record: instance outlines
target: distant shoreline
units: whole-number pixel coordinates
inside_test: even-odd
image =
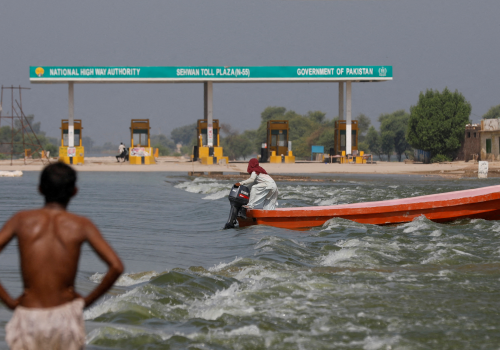
[[[327,164],[316,162],[298,162],[294,164],[280,164],[262,163],[262,167],[270,174],[302,174],[307,175],[320,174],[324,175],[331,174],[363,174],[396,175],[400,174],[413,175],[430,175],[448,178],[472,178],[477,177],[478,163],[458,161],[446,163],[424,164],[416,164],[400,162],[387,162],[379,161],[375,164]],[[182,157],[159,157],[157,164],[151,165],[133,165],[126,163],[117,163],[115,157],[85,157],[85,164],[74,166],[77,171],[84,172],[186,172],[206,173],[219,173],[237,175],[241,173],[246,173],[247,166],[245,162],[230,163],[226,165],[203,165],[198,162],[192,162]],[[28,160],[26,166],[23,160],[15,160],[11,167],[10,160],[0,160],[0,171],[12,171],[16,170],[27,171],[41,171],[43,165],[40,160]],[[490,162],[488,177],[500,177],[500,162]],[[51,158],[51,162],[57,161]]]

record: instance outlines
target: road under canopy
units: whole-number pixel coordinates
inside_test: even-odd
[[[92,66],[78,67],[72,66],[30,66],[30,82],[40,84],[67,83],[69,92],[68,147],[74,147],[74,83],[204,83],[204,117],[208,123],[207,142],[209,147],[213,147],[213,83],[283,83],[302,82],[306,83],[327,82],[339,82],[338,96],[339,100],[339,118],[346,121],[346,154],[352,154],[351,127],[352,82],[381,82],[393,79],[392,66],[240,66],[236,67],[224,66],[177,67],[169,66],[144,67]],[[344,114],[344,83],[346,106]]]

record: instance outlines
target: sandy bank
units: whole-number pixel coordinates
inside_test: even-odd
[[[406,164],[402,162],[378,162],[374,164],[332,164],[301,162],[293,164],[273,164],[267,163],[262,166],[271,174],[402,174],[437,175],[448,177],[477,177],[477,163],[459,162],[431,164]],[[156,165],[131,165],[127,163],[117,163],[115,157],[87,157],[84,165],[74,165],[78,171],[99,171],[106,172],[110,171],[141,172],[216,172],[233,173],[246,172],[247,164],[242,162],[225,165],[202,165],[197,162],[193,163],[186,159],[179,157],[160,157]],[[10,160],[1,160],[0,165],[0,171],[10,171],[14,170],[29,171],[39,171],[44,167],[40,161],[30,161],[25,165],[23,160],[14,161],[14,165],[10,165]],[[500,177],[500,162],[489,164],[489,177]]]

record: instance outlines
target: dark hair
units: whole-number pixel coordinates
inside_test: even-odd
[[[45,167],[41,174],[40,181],[40,192],[44,195],[46,203],[55,202],[62,204],[67,204],[74,193],[77,176],[76,175],[76,171],[64,163],[58,162]]]

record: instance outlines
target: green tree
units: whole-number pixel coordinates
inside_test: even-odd
[[[430,151],[433,156],[441,154],[454,160],[463,140],[466,124],[470,123],[469,117],[471,112],[471,106],[469,102],[465,100],[464,96],[456,90],[453,94],[446,88],[441,92],[432,90],[428,90],[424,93],[420,92],[418,103],[410,108],[410,117],[407,132],[407,140],[412,147],[426,151]]]
[[[151,136],[150,143],[151,144],[153,148],[158,148],[159,150],[159,155],[162,156],[166,156],[170,155],[175,148],[176,146],[173,141],[163,134],[157,134]]]
[[[321,124],[325,122],[326,113],[319,111],[309,111],[304,117],[308,118],[316,122],[317,123]]]
[[[330,152],[330,148],[334,148],[334,143],[335,129],[332,127],[328,127],[322,132],[317,141],[317,144],[325,147],[325,152],[328,153]]]
[[[24,152],[22,145],[22,137],[20,133],[16,129],[12,130],[10,126],[4,126],[0,128],[0,153],[8,154],[8,158],[10,158],[11,151],[13,150],[13,154],[16,155],[16,158]],[[8,143],[14,142],[12,146]]]
[[[251,154],[254,153],[252,143],[247,138],[237,133],[224,137],[221,142],[224,149],[224,154],[234,161],[240,158],[244,159]]]
[[[224,155],[228,156],[230,159],[235,160],[241,158],[245,159],[250,154],[254,153],[254,145],[251,140],[252,132],[240,135],[238,131],[233,129],[229,124],[221,124],[221,131],[226,135],[221,138],[221,144],[224,150]]]
[[[82,136],[82,145],[85,149],[85,151],[90,151],[92,150],[95,143],[92,138],[88,136],[84,136],[83,138]]]
[[[33,131],[36,135],[37,134],[41,133],[41,122],[34,123],[34,115],[28,115],[23,119],[23,123],[22,124],[21,125],[21,119],[19,118],[15,119],[14,122],[14,129],[19,130],[21,130],[23,124],[24,126],[25,132],[29,132]]]
[[[390,162],[390,157],[391,155],[394,151],[394,145],[395,133],[392,131],[382,131],[381,134],[380,138],[381,142],[381,153],[386,154],[389,162]]]
[[[46,152],[50,152],[50,157],[57,157],[58,155],[59,150],[59,146],[56,138],[49,137],[45,136],[45,132],[37,135],[38,140]],[[34,157],[41,156],[38,154],[34,154]]]
[[[366,154],[368,154],[370,151],[368,143],[365,141],[361,142],[359,142],[358,146],[358,150],[361,151],[362,151]]]
[[[406,133],[410,116],[410,115],[403,110],[399,110],[391,114],[382,114],[379,118],[379,122],[381,123],[380,130],[382,137],[382,143],[387,142],[391,137],[393,144],[393,149],[396,153],[399,161],[401,161],[402,156],[410,147],[406,139]],[[383,135],[388,132],[392,133],[390,137],[386,134],[385,138]],[[386,146],[388,150],[389,146]]]
[[[379,133],[375,128],[374,126],[370,126],[368,130],[366,138],[364,142],[366,142],[371,153],[374,154],[378,155],[380,159],[380,157],[382,153],[381,141]]]
[[[262,122],[267,123],[267,121],[272,120],[279,120],[284,115],[286,111],[286,107],[274,107],[270,106],[265,109],[261,114],[261,118]]]
[[[256,153],[260,154],[261,146],[261,144],[265,141],[259,140],[258,141],[257,134],[257,130],[247,130],[242,133],[242,136],[248,140],[251,144],[251,147],[252,153]]]
[[[354,119],[358,121],[358,142],[362,142],[365,140],[366,134],[371,124],[371,120],[365,115],[364,114],[360,114]]]
[[[261,114],[261,123],[259,127],[256,131],[254,142],[254,146],[257,150],[261,148],[261,144],[267,142],[266,138],[267,128],[267,122],[271,120],[285,120],[284,115],[287,109],[283,107],[273,107],[269,106]]]
[[[38,142],[44,151],[50,151],[50,156],[58,156],[59,143],[56,138],[46,136],[45,132],[41,131],[41,122],[34,123],[34,115],[27,115],[21,124],[21,119],[18,118],[14,119],[14,130],[9,126],[4,126],[0,128],[0,143],[4,143],[0,146],[0,153],[8,154],[7,158],[10,158],[11,149],[11,145],[5,143],[9,143],[13,142],[13,154],[15,158],[24,158],[23,138],[23,134],[22,130],[24,126],[24,140],[26,147],[35,151],[38,147]],[[34,154],[35,157],[41,154]]]
[[[194,138],[196,141],[197,135],[196,136],[197,130],[197,122],[192,124],[176,128],[171,131],[171,139],[176,143],[174,144],[180,143],[183,145],[188,145],[192,143]]]
[[[495,119],[500,118],[500,105],[498,105],[490,108],[486,114],[484,114],[482,118],[485,119]]]

